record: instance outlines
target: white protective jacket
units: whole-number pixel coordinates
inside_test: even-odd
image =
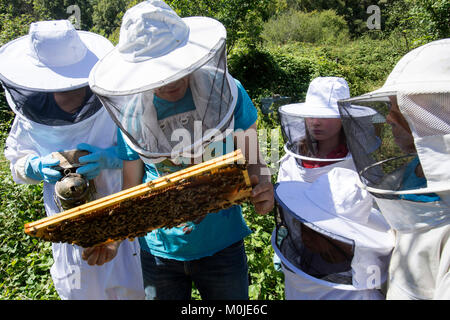
[[[279,168],[277,182],[284,181],[299,181],[312,183],[320,176],[329,172],[334,168],[345,168],[355,170],[353,159],[350,157],[347,159],[326,166],[315,168],[304,168],[297,162],[295,157],[287,154],[280,160],[280,166]]]
[[[442,226],[420,231],[409,233],[401,233],[397,232],[395,248],[392,255],[389,271],[388,289],[386,299],[391,300],[450,300],[450,244],[448,240],[450,237],[450,225],[448,224]]]
[[[388,289],[386,299],[391,300],[450,300],[450,245],[449,241],[450,235],[450,225],[448,221],[449,206],[442,201],[428,202],[418,202],[402,199],[393,200],[376,198],[376,200],[381,210],[385,215],[387,220],[395,231],[396,235],[396,241],[389,268]]]
[[[294,266],[283,258],[281,258],[283,270],[285,277],[285,298],[288,300],[382,300],[384,297],[380,290],[373,289],[357,290],[351,285],[336,284],[312,277]],[[287,155],[280,161],[280,166],[278,174],[278,182],[283,181],[300,181],[312,183],[320,176],[326,174],[334,168],[345,168],[355,170],[353,159],[351,158],[326,166],[317,168],[305,168],[298,164],[295,157]],[[273,243],[275,254],[281,255],[281,254]],[[295,269],[295,273],[291,271]]]
[[[82,248],[78,246],[65,243],[52,243],[54,263],[50,270],[55,287],[61,299],[144,299],[144,292],[140,260],[140,248],[138,242],[125,240],[121,243],[116,256],[113,260],[101,266],[90,266],[81,258]],[[17,112],[9,135],[6,141],[5,156],[9,160],[14,181],[18,183],[29,183],[34,181],[25,178],[24,169],[26,158],[30,155],[45,156],[54,151],[75,149],[78,144],[84,142],[103,148],[110,147],[116,143],[116,132],[117,128],[105,108],[101,108],[93,116],[74,124],[62,126],[47,126],[29,120]],[[98,198],[120,191],[122,182],[122,171],[117,169],[105,169],[94,180]],[[54,185],[44,182],[43,193],[45,209],[49,217],[59,212],[53,198]],[[13,102],[8,98],[9,104]]]

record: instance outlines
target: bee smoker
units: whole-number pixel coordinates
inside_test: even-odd
[[[71,151],[60,152],[56,152],[51,155],[54,157],[60,159],[60,164],[55,169],[60,171],[63,173],[63,177],[55,183],[54,200],[60,211],[67,210],[86,203],[94,199],[95,187],[93,180],[88,181],[85,177],[75,172],[77,168],[81,166],[78,160],[78,158],[87,154],[89,152],[77,150],[69,150]]]

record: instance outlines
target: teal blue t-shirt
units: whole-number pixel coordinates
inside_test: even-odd
[[[419,158],[415,157],[407,166],[405,170],[404,177],[402,182],[402,186],[401,190],[410,190],[423,188],[427,188],[427,180],[423,177],[419,177],[415,174],[415,170],[419,163]],[[429,193],[427,194],[408,194],[398,196],[402,199],[418,202],[429,202],[440,201],[440,197],[434,193]]]
[[[148,233],[145,237],[139,238],[140,247],[156,256],[184,261],[197,259],[212,255],[249,235],[251,231],[246,224],[242,214],[241,206],[235,205],[230,208],[206,215],[199,223],[189,222],[180,226],[168,229],[164,228],[158,229]],[[238,98],[234,113],[234,129],[246,130],[257,121],[257,111],[247,93],[239,81],[235,80],[238,90]],[[165,101],[155,96],[154,103],[159,120],[177,114],[196,109],[189,88],[184,97],[176,102]],[[118,134],[118,148],[119,158],[130,161],[139,159],[139,155],[126,144],[119,129]],[[158,178],[158,171],[161,172],[161,168],[157,169],[154,165],[145,164],[145,173],[143,179],[144,183]],[[226,144],[233,143],[233,139],[227,137]]]

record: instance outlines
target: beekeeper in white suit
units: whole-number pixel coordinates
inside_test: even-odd
[[[361,186],[366,189],[373,195],[382,213],[396,233],[396,242],[390,265],[387,299],[450,299],[450,244],[448,240],[450,235],[450,38],[429,43],[413,50],[404,56],[396,65],[383,86],[379,89],[364,95],[339,102],[342,117],[350,148],[360,176]],[[372,134],[361,129],[359,138],[349,133],[361,127],[357,119],[351,117],[353,103],[370,105],[386,118],[387,128],[383,130],[383,147],[375,153],[359,151],[361,145],[372,139]]]
[[[279,116],[283,135],[286,141],[284,148],[286,155],[281,159],[278,175],[278,181],[296,181],[313,182],[320,176],[338,167],[354,169],[352,157],[348,149],[345,135],[342,125],[338,108],[337,101],[341,99],[345,99],[350,97],[349,87],[345,79],[338,77],[319,77],[312,80],[308,89],[305,102],[286,105],[279,107]],[[356,105],[352,115],[367,122],[367,127],[374,131],[371,121],[375,111]]]
[[[286,142],[284,149],[286,153],[280,162],[277,181],[298,181],[312,183],[318,178],[335,168],[344,168],[355,170],[353,160],[347,146],[347,141],[339,113],[337,101],[351,97],[349,87],[345,79],[338,77],[317,77],[311,81],[306,96],[305,102],[281,106],[278,111],[282,130]],[[366,124],[367,129],[374,130],[373,117],[376,113],[373,109],[356,106],[352,114]],[[280,259],[274,254],[274,264],[276,269],[280,271]]]
[[[373,208],[373,200],[369,193],[355,185],[359,175],[352,170],[337,167],[319,177],[312,183],[296,181],[282,181],[275,185],[276,213],[276,227],[272,236],[272,245],[276,253],[280,257],[285,280],[285,295],[288,300],[376,300],[385,299],[381,289],[386,280],[390,256],[394,242],[393,233],[379,212]]]
[[[14,182],[34,184],[44,181],[44,204],[47,215],[52,216],[60,211],[54,200],[54,185],[63,175],[53,167],[60,162],[50,157],[52,152],[77,148],[89,151],[88,155],[79,160],[84,165],[76,170],[88,179],[93,179],[96,187],[95,199],[121,190],[121,162],[114,153],[117,128],[106,110],[88,87],[89,72],[97,61],[114,47],[106,38],[89,32],[76,31],[68,20],[35,22],[30,25],[29,34],[8,43],[0,48],[0,77],[8,103],[16,115],[9,135],[6,141],[5,156],[9,160]],[[84,248],[64,243],[52,244],[54,263],[50,270],[55,287],[61,299],[142,299],[144,295],[138,243],[126,241],[120,243],[113,243],[95,248]],[[112,248],[118,247],[117,254],[113,262],[105,264],[111,257]]]

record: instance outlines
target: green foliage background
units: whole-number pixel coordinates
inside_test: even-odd
[[[353,97],[381,86],[397,61],[409,50],[433,40],[450,37],[450,0],[361,0],[213,0],[166,0],[182,16],[203,15],[216,18],[224,24],[227,29],[228,62],[230,73],[244,84],[257,109],[261,108],[261,99],[275,94],[291,97],[292,102],[303,100],[310,81],[317,76],[342,76],[348,81]],[[26,236],[23,232],[23,224],[45,216],[42,200],[42,186],[17,185],[12,180],[8,163],[2,153],[0,157],[0,197],[0,299],[58,299],[49,272],[52,262],[51,245]],[[49,19],[68,19],[67,7],[76,3],[81,9],[81,29],[99,33],[107,37],[116,45],[119,39],[120,22],[126,9],[141,1],[134,0],[0,0],[0,45],[27,33],[29,24],[34,21]],[[273,215],[258,216],[250,204],[245,204],[243,209],[246,220],[255,233],[245,239],[249,263],[250,283],[250,299],[284,299],[284,277],[272,267],[273,250],[270,244],[271,233],[274,227]],[[7,106],[3,93],[0,93],[0,147],[2,151],[14,115]],[[366,10],[369,5],[378,5],[381,10],[381,30],[368,30],[366,22],[369,16]],[[258,129],[280,130],[276,112],[264,116],[259,109]],[[283,154],[282,144],[280,140],[279,150],[268,150],[267,160],[273,151]],[[199,298],[198,292],[194,291],[194,300]],[[270,141],[264,141],[265,145],[270,146]],[[275,168],[275,162],[268,165]]]

